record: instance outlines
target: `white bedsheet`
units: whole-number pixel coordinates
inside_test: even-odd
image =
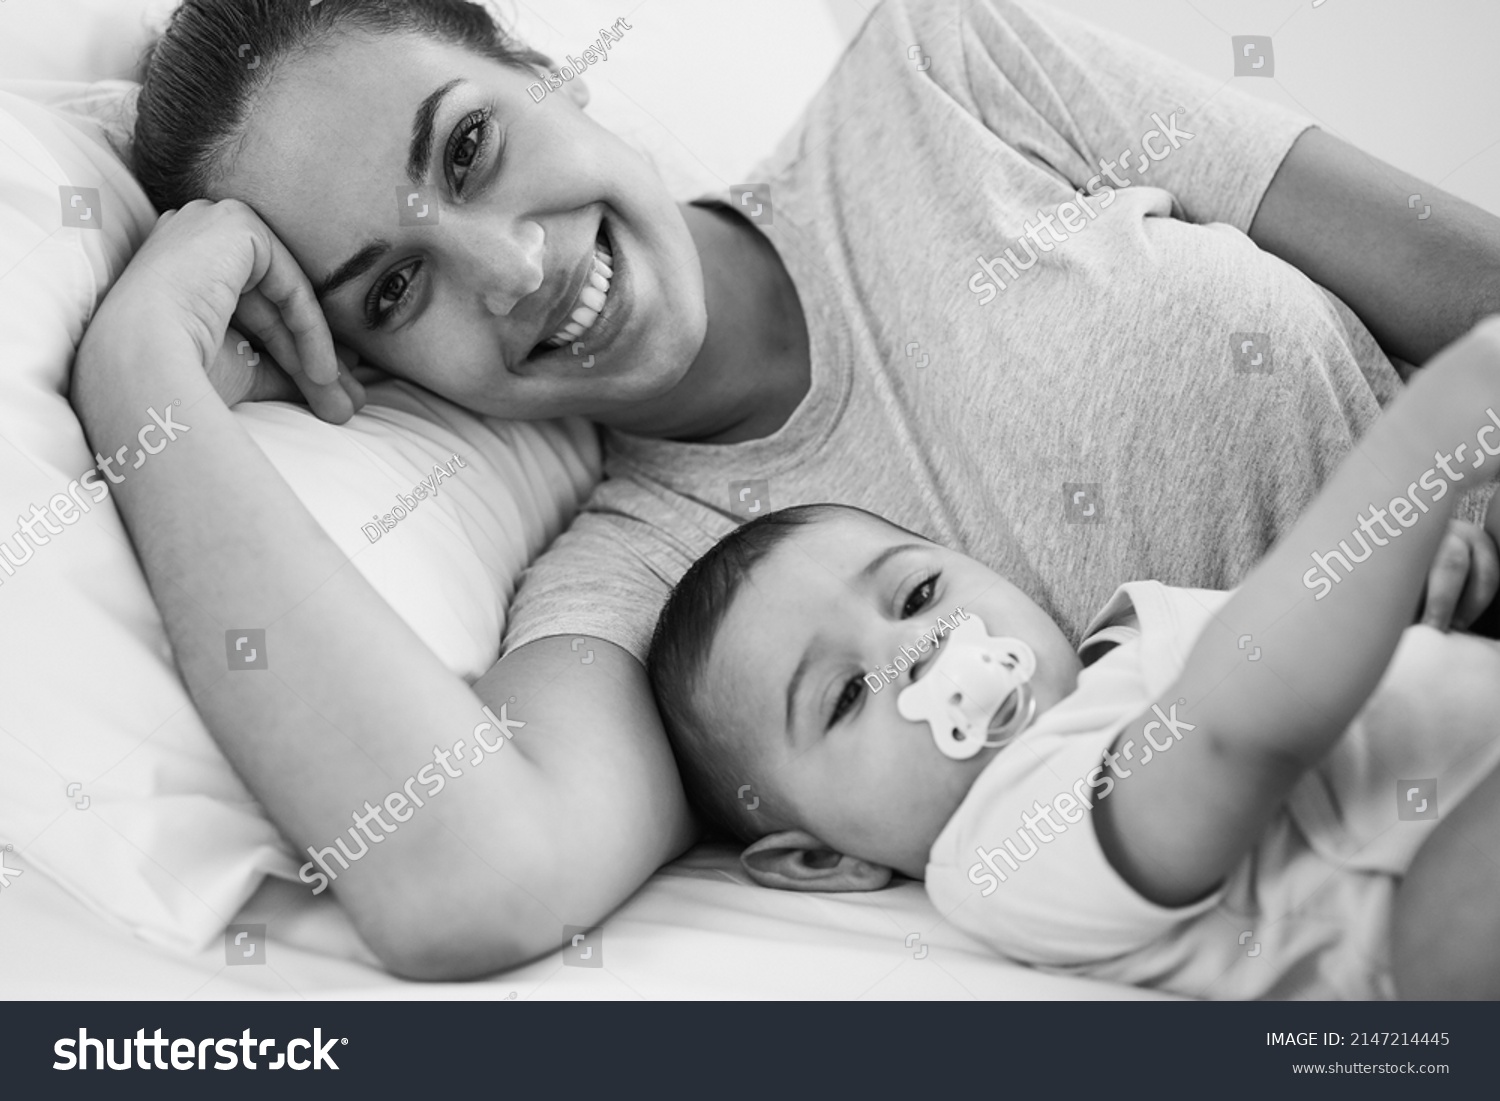
[[[377,968],[330,895],[314,898],[301,886],[278,882],[258,896],[235,920],[267,924],[266,964],[227,967],[222,945],[190,957],[149,945],[91,912],[13,853],[4,854],[10,868],[24,869],[0,894],[0,995],[8,999],[252,1000],[256,999],[507,1000],[627,999],[1098,999],[1158,997],[1142,990],[1036,972],[1006,963],[943,922],[918,883],[909,881],[875,894],[799,895],[756,888],[740,872],[732,849],[703,845],[659,872],[604,924],[601,968],[564,965],[561,952],[480,982],[423,984],[400,981]]]

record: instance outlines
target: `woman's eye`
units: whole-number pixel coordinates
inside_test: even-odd
[[[846,683],[836,701],[829,723],[830,727],[840,719],[858,700],[865,687],[862,678],[856,676]]]
[[[477,165],[488,138],[491,113],[486,109],[467,116],[455,129],[448,143],[448,161],[450,177],[455,194],[461,194],[470,171]]]
[[[909,618],[919,613],[931,602],[935,594],[935,586],[940,574],[932,574],[913,588],[902,607],[902,618]]]
[[[366,323],[371,328],[377,328],[385,324],[401,309],[408,298],[420,264],[414,264],[386,275],[373,286],[366,305]]]

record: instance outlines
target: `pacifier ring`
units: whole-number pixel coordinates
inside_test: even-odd
[[[1014,710],[1009,718],[996,729],[987,731],[984,746],[990,748],[1006,745],[1028,727],[1035,715],[1036,707],[1036,700],[1030,689],[1029,684],[1021,684],[1007,697],[1001,708],[1001,713],[1012,698],[1016,701]]]

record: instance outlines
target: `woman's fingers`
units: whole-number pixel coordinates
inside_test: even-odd
[[[294,336],[283,320],[278,306],[256,287],[251,287],[242,293],[234,315],[234,323],[244,330],[253,333],[274,360],[286,371],[286,365],[297,362],[298,352]]]
[[[219,354],[209,372],[210,380],[227,405],[234,406],[243,402],[280,400],[310,405],[307,394],[280,368],[270,351],[257,349],[235,328],[229,328]],[[335,386],[347,397],[351,412],[358,412],[367,401],[364,385],[356,376],[352,365],[357,363],[357,355],[349,349],[337,348],[340,376]]]
[[[288,325],[280,307],[262,291],[260,286],[254,286],[242,295],[235,314],[236,323],[255,334],[265,346],[270,356],[306,402],[323,419],[342,424],[355,410],[354,405],[346,399],[350,396],[336,374],[333,381],[325,384],[315,382],[307,375],[291,369],[288,365],[300,363],[301,351],[295,334]],[[337,368],[337,355],[330,335],[329,347]],[[267,400],[264,390],[258,390],[256,400]]]
[[[232,407],[246,401],[287,399],[298,400],[300,396],[294,383],[278,369],[268,353],[256,349],[240,330],[230,326],[226,332],[217,354],[207,371],[208,379],[225,404]]]
[[[365,387],[349,364],[341,357],[339,361],[340,367],[339,381],[351,401],[353,412],[358,413],[366,403],[367,397]]]
[[[244,215],[252,219],[255,256],[252,274],[242,293],[267,301],[276,308],[274,322],[258,310],[256,316],[267,324],[267,331],[256,330],[273,350],[282,366],[300,385],[303,377],[315,386],[334,386],[338,378],[338,365],[330,332],[309,280],[285,246],[248,207],[243,207]]]
[[[348,368],[340,364],[339,355],[308,280],[280,240],[246,207],[246,216],[252,220],[255,255],[252,272],[241,297],[234,317],[257,336],[293,382],[315,414],[332,423],[345,423],[363,403],[362,392],[349,389]],[[352,363],[358,357],[347,349],[343,350]]]
[[[329,329],[310,282],[288,250],[258,216],[245,204],[228,200],[218,206],[247,229],[252,251],[250,270],[241,288],[234,318],[257,337],[295,384],[319,418],[336,423],[346,422],[356,409],[352,397],[340,380],[340,368]]]

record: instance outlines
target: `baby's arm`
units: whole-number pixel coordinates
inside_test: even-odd
[[[1435,359],[1357,445],[1286,538],[1273,549],[1197,639],[1180,677],[1159,703],[1160,712],[1177,720],[1174,728],[1149,711],[1124,728],[1108,757],[1118,785],[1093,808],[1098,836],[1111,864],[1144,896],[1163,905],[1181,905],[1207,894],[1244,857],[1298,779],[1330,749],[1378,684],[1406,626],[1411,623],[1429,567],[1448,529],[1452,508],[1464,490],[1500,473],[1500,426],[1500,394],[1500,318],[1490,318]],[[1343,542],[1359,551],[1356,531],[1366,540],[1369,556],[1346,567],[1330,555]],[[1164,738],[1172,744],[1143,761],[1148,744],[1161,746]],[[1337,584],[1316,563],[1315,552],[1329,562]],[[1116,758],[1133,741],[1131,758]]]

